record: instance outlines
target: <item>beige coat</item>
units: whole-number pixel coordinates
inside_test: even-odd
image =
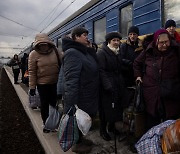
[[[30,53],[28,62],[29,78],[29,88],[31,89],[35,89],[36,85],[39,84],[52,84],[57,83],[59,71],[60,68],[59,67],[57,58],[56,54],[54,50],[55,46],[53,46],[53,43],[52,41],[51,43],[47,35],[43,34],[38,34],[36,37],[35,42],[35,47],[34,45],[35,50],[34,50]],[[36,46],[40,43],[38,42],[44,42],[49,43],[53,47],[46,53],[42,53],[40,50],[39,52]],[[39,41],[39,40],[43,38],[43,41]],[[38,36],[40,35],[40,37]]]

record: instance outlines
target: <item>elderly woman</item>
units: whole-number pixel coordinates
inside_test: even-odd
[[[124,83],[121,72],[121,64],[120,51],[119,49],[121,37],[120,33],[116,32],[110,32],[112,33],[108,33],[105,37],[106,41],[103,46],[101,50],[97,53],[99,64],[100,79],[101,83],[100,98],[99,108],[100,124],[100,134],[103,139],[107,141],[111,140],[111,138],[106,129],[108,123],[108,131],[110,132],[115,130],[114,125],[117,122],[122,121],[123,116],[122,99],[124,88]]]
[[[180,104],[179,106],[180,100],[178,93],[180,89],[180,60],[180,52],[178,44],[170,39],[169,33],[164,29],[160,29],[154,33],[154,37],[152,43],[150,43],[146,50],[139,55],[136,59],[134,63],[134,72],[136,80],[140,80],[143,84],[143,91],[146,108],[147,117],[146,124],[147,129],[148,129],[158,124],[163,120],[170,119],[177,119],[180,115]]]
[[[93,118],[96,114],[98,109],[99,89],[99,79],[98,66],[96,58],[95,50],[92,48],[86,47],[89,45],[88,36],[88,30],[82,27],[77,27],[72,30],[71,35],[72,39],[68,38],[67,37],[62,39],[62,46],[64,53],[63,65],[64,85],[64,113],[67,113],[68,110],[76,104],[78,107],[87,113]],[[79,139],[77,143],[72,146],[72,151],[78,153],[87,153],[91,151],[92,147],[92,143],[90,140],[86,140],[83,136],[81,132],[79,130]]]

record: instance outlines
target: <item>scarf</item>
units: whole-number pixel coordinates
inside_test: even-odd
[[[107,45],[112,52],[116,55],[119,53],[119,47],[117,48],[112,47],[108,42],[108,45]]]

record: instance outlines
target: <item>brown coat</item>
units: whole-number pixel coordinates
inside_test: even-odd
[[[180,78],[179,74],[180,72],[180,53],[179,47],[177,44],[171,45],[171,46],[168,51],[162,53],[162,52],[157,51],[157,49],[153,47],[152,43],[147,49],[147,50],[141,53],[140,56],[135,59],[134,64],[134,73],[135,77],[143,77],[143,90],[146,108],[146,111],[153,116],[157,116],[159,111],[157,110],[159,109],[161,105],[160,90],[160,85],[157,80],[158,80],[158,76],[160,76],[161,80]],[[166,118],[169,118],[174,117],[180,115],[180,101],[169,100],[165,99],[164,102],[165,108]],[[142,70],[144,65],[145,67],[145,72],[143,76]],[[154,65],[158,68],[158,72],[155,72]]]
[[[36,85],[39,84],[52,84],[57,83],[59,71],[59,66],[56,53],[55,52],[55,45],[51,41],[46,34],[38,34],[35,39],[34,48],[36,50],[34,50],[30,53],[28,61],[29,79],[29,88],[31,89],[35,89]],[[50,50],[47,51],[49,52],[44,53],[38,50],[37,45],[43,42],[47,43],[51,46]],[[60,55],[59,53],[59,57],[60,59]]]

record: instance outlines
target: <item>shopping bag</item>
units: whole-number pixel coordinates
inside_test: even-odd
[[[35,94],[37,95],[31,96],[29,92],[28,91],[29,99],[29,106],[32,108],[36,108],[41,106],[40,97],[38,92],[36,88]]]
[[[77,105],[75,105],[76,109],[75,115],[76,115],[77,124],[79,129],[82,133],[83,135],[87,135],[88,132],[92,124],[92,120],[90,116],[85,112],[83,110],[79,109]]]
[[[57,107],[58,106],[54,107],[50,105],[49,106],[49,115],[47,119],[46,120],[45,125],[45,129],[52,130],[54,130],[58,128],[61,116],[62,116],[62,113],[58,111]]]
[[[69,114],[72,109],[73,111],[74,109],[74,107],[71,107],[68,112],[69,113],[64,114],[61,119],[60,121],[58,133],[58,139],[60,146],[64,152],[68,151],[72,146],[73,145],[79,140],[79,130],[77,125],[76,118],[74,113],[74,110],[72,116],[71,114]]]
[[[134,111],[140,113],[140,112],[144,112],[145,108],[144,101],[143,97],[142,84],[141,82],[137,82],[136,87],[134,101]]]

